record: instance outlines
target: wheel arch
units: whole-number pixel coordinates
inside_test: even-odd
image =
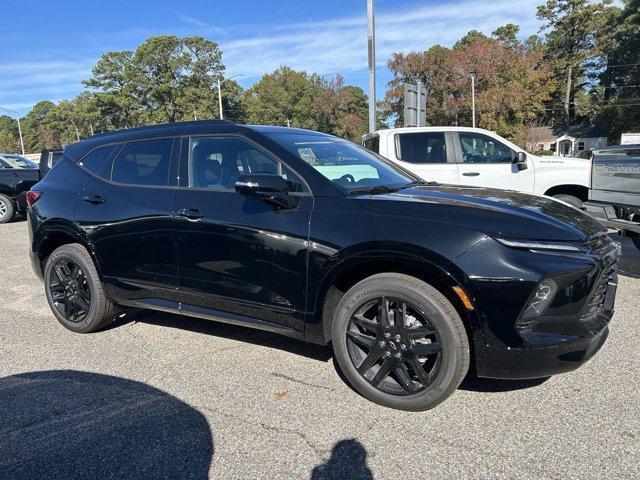
[[[554,196],[562,194],[571,195],[579,199],[584,202],[588,200],[588,194],[589,190],[586,186],[574,184],[563,184],[561,185],[557,185],[547,189],[544,194],[548,196]]]
[[[70,225],[63,223],[56,224],[42,227],[34,244],[34,250],[40,263],[41,268],[43,272],[48,257],[58,248],[64,245],[76,243],[82,245],[89,253],[95,265],[100,281],[103,281],[100,266],[96,258],[95,252],[91,244],[85,239],[83,235]]]
[[[479,321],[475,311],[469,311],[455,292],[453,287],[458,287],[465,291],[462,280],[464,276],[463,272],[451,262],[441,257],[443,264],[406,254],[387,252],[375,254],[370,253],[346,259],[332,269],[324,278],[315,301],[314,318],[312,325],[316,325],[315,329],[311,328],[306,336],[308,340],[316,343],[327,344],[331,337],[331,328],[336,307],[346,291],[358,282],[373,275],[381,273],[400,273],[421,279],[435,288],[447,298],[457,310],[464,324],[471,344],[475,333],[480,332]]]

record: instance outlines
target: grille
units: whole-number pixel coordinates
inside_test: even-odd
[[[590,251],[600,259],[602,271],[596,282],[590,297],[584,309],[582,318],[586,320],[598,315],[603,310],[606,298],[609,283],[616,273],[618,257],[618,252],[616,246],[607,235],[602,235],[587,240],[584,244]]]

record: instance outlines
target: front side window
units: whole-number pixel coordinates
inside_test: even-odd
[[[481,134],[460,132],[459,136],[464,163],[512,163],[514,158],[514,152],[509,148],[490,136]]]
[[[88,153],[78,164],[93,173],[97,174],[115,149],[117,145],[109,145],[97,148]]]
[[[377,155],[353,143],[327,135],[277,133],[267,135],[292,154],[306,162],[326,178],[340,187],[348,190],[380,186],[389,187],[401,187],[418,179],[409,173],[388,163]]]
[[[231,136],[220,136],[218,137],[195,137],[190,139],[189,164],[188,173],[190,187],[197,188],[220,190],[232,190],[240,174],[265,173],[280,175],[286,180],[288,192],[306,192],[303,181],[281,162],[273,158],[249,142],[240,138]]]
[[[419,132],[417,133],[403,133],[397,135],[397,151],[399,159],[406,162],[416,164],[441,164],[447,162],[444,132]]]
[[[169,177],[169,169],[173,143],[173,139],[157,139],[127,143],[115,160],[113,165],[112,180],[118,183],[134,185],[157,186],[167,186]]]

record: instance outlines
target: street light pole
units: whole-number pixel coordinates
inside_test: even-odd
[[[472,127],[475,128],[476,126],[476,122],[475,101],[475,74],[471,74],[472,106]]]
[[[233,76],[226,79],[220,80],[220,78],[218,78],[217,83],[218,94],[219,106],[219,115],[220,119],[223,119],[223,109],[222,100],[221,87],[221,83],[227,80],[230,80],[237,77],[243,76],[243,74],[237,74]]]
[[[22,133],[20,120],[19,113],[15,111],[2,107],[0,107],[0,110],[3,110],[15,115],[17,121],[20,141],[22,154],[25,155],[25,152],[24,141]]]
[[[367,33],[368,55],[369,83],[369,133],[373,133],[376,128],[376,86],[375,43],[375,11],[374,0],[367,0],[367,25],[368,29]]]

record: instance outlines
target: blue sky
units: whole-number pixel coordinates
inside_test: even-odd
[[[0,106],[26,112],[36,102],[44,99],[57,100],[73,97],[82,90],[81,80],[88,77],[92,66],[104,51],[132,49],[154,34],[201,35],[220,43],[228,75],[243,74],[238,80],[247,87],[282,64],[329,76],[342,72],[347,82],[367,88],[366,17],[366,0],[282,0],[278,1],[240,0],[229,1],[209,0],[111,0],[107,2],[67,0],[0,0]],[[543,0],[422,0],[377,0],[377,39],[378,97],[383,97],[386,82],[391,78],[385,63],[393,51],[423,50],[437,43],[449,46],[471,28],[489,33],[498,26],[511,22],[521,25],[522,37],[537,32],[540,26],[535,17],[535,6]]]

